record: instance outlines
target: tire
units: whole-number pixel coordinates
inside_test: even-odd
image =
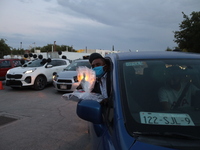
[[[45,87],[47,83],[47,81],[45,77],[43,76],[38,76],[35,80],[34,85],[34,89],[37,90],[43,90]]]

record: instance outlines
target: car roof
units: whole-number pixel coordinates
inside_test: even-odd
[[[17,58],[6,58],[4,59],[0,59],[1,60],[21,60]]]
[[[59,60],[70,61],[68,59],[56,58],[49,58],[52,60]],[[32,61],[37,60],[48,59],[46,58],[41,58],[43,59],[35,58],[37,59],[33,59]]]
[[[68,59],[56,58],[51,58],[51,60],[64,60],[68,61]]]
[[[200,54],[195,53],[183,52],[166,51],[141,51],[139,52],[128,52],[114,53],[106,55],[105,58],[109,57],[112,58],[116,60],[121,60],[138,59],[200,59]]]
[[[77,59],[72,61],[77,61],[75,62],[80,61],[85,62],[89,62],[89,60],[87,59]]]

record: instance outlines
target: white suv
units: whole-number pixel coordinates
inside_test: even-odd
[[[14,68],[7,71],[6,78],[6,85],[11,87],[14,88],[31,86],[35,89],[37,90],[41,90],[44,89],[47,84],[52,82],[52,77],[54,73],[57,73],[61,71],[65,68],[70,64],[70,61],[66,59],[52,59],[48,58],[50,59],[37,59],[29,62],[25,64],[21,67]]]

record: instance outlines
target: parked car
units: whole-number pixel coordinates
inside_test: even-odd
[[[25,87],[31,86],[32,87],[36,90],[40,90],[44,89],[47,84],[48,83],[52,83],[52,77],[53,73],[60,72],[70,64],[69,60],[63,59],[36,59],[34,60],[29,62],[25,64],[21,67],[14,68],[7,71],[6,78],[6,85],[12,87],[12,88]]]
[[[90,138],[94,150],[159,150],[169,150],[176,149],[185,150],[200,149],[200,101],[199,97],[192,97],[191,102],[187,99],[183,98],[184,102],[189,102],[184,105],[182,100],[183,107],[180,106],[174,109],[165,110],[161,105],[158,95],[159,90],[167,84],[170,77],[179,77],[182,82],[192,84],[197,88],[200,89],[200,55],[180,52],[165,52],[138,52],[116,53],[106,55],[105,59],[111,63],[110,76],[109,75],[111,88],[111,93],[108,99],[108,104],[105,106],[92,99],[82,100],[78,102],[76,111],[78,116],[83,119],[90,122],[89,129]],[[168,68],[174,67],[179,68],[179,72],[169,72]]]
[[[6,73],[9,69],[20,66],[22,65],[20,61],[20,59],[14,59],[10,58],[12,59],[0,59],[0,80],[4,80],[5,79]]]
[[[91,66],[88,59],[82,59],[84,60],[80,59],[82,60],[75,60],[68,66],[62,71],[58,73],[53,76],[53,84],[56,90],[59,91],[73,92],[79,85],[80,84],[78,80],[77,79],[77,70],[76,72],[77,67],[81,66],[85,66],[89,68],[91,68]]]

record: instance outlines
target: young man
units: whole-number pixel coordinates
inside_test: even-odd
[[[108,76],[108,72],[109,66],[105,59],[98,53],[92,53],[89,58],[89,61],[91,65],[93,70],[95,71],[96,75],[96,81],[94,86],[94,90],[93,88],[92,92],[101,94],[104,98],[105,99],[107,99],[108,98],[110,89],[108,84],[109,81],[107,77]],[[105,103],[106,100],[103,100],[102,103]]]

